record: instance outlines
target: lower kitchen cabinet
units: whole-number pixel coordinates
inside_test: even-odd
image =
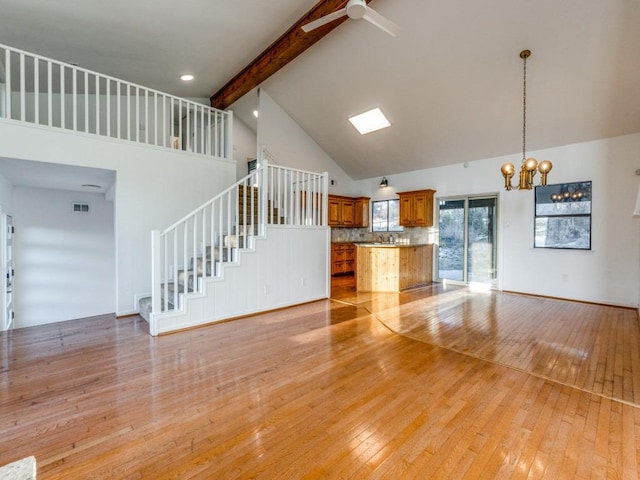
[[[356,264],[356,246],[352,243],[331,243],[331,275],[334,275],[350,273],[354,273]]]

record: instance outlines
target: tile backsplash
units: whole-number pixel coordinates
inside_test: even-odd
[[[437,237],[437,229],[434,227],[404,227],[404,231],[400,232],[372,232],[365,228],[331,228],[331,242],[359,242],[388,241],[390,235],[392,235],[395,242],[402,240],[407,241],[411,244],[429,244],[436,243]],[[380,235],[384,236],[381,239]]]

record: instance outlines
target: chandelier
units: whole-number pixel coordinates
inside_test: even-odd
[[[527,59],[531,54],[530,50],[524,50],[519,54],[523,61],[523,117],[522,140],[522,163],[517,187],[512,186],[511,180],[515,172],[515,168],[513,164],[509,162],[504,163],[501,167],[501,171],[505,181],[505,190],[511,190],[515,188],[522,190],[531,190],[533,186],[533,181],[537,170],[541,174],[540,185],[543,186],[547,184],[547,174],[552,168],[552,163],[548,160],[544,160],[538,163],[536,159],[531,157],[526,158],[526,63]]]

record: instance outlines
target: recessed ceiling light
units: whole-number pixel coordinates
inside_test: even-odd
[[[191,74],[184,74],[180,76],[180,79],[184,81],[192,81],[194,78],[195,77]]]
[[[256,118],[258,118],[259,114],[259,111],[257,110],[253,110],[253,116]]]
[[[349,118],[350,121],[359,132],[363,135],[384,128],[389,127],[390,123],[378,107],[371,110]]]

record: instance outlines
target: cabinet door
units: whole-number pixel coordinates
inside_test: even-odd
[[[400,217],[399,221],[400,225],[405,226],[413,226],[413,200],[411,195],[400,195]]]
[[[346,248],[346,260],[345,264],[346,273],[355,272],[356,264],[356,249],[355,245],[351,245]]]
[[[427,226],[427,194],[417,194],[413,196],[413,225],[420,226]]]
[[[414,214],[413,219],[414,225],[423,226],[433,226],[433,204],[434,190],[426,190],[426,191],[414,194]]]
[[[355,222],[355,202],[350,200],[342,200],[342,208],[341,225],[349,226],[353,226]]]
[[[340,225],[341,219],[341,209],[342,203],[340,199],[334,198],[330,196],[328,200],[328,224],[331,226],[335,226]]]
[[[355,202],[355,221],[354,226],[359,227],[369,227],[369,199],[357,199]]]

